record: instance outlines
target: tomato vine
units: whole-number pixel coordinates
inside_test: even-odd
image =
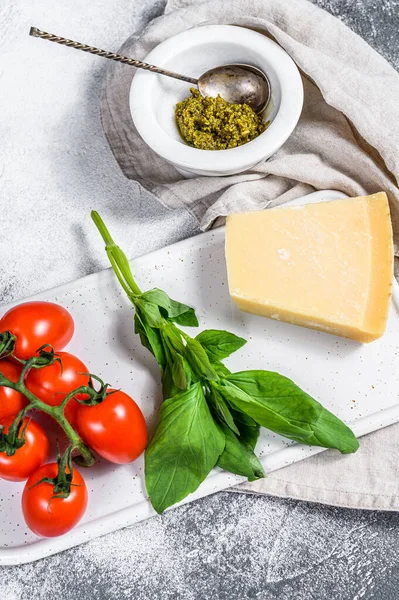
[[[12,427],[12,431],[16,430],[26,414],[32,410],[38,410],[52,417],[60,426],[69,440],[71,452],[75,452],[74,460],[78,465],[89,467],[95,463],[95,458],[90,450],[66,418],[64,413],[67,404],[78,396],[84,395],[85,400],[77,400],[83,404],[95,405],[106,398],[108,385],[97,377],[89,374],[90,378],[96,379],[100,384],[100,389],[96,390],[90,381],[89,385],[79,387],[67,394],[59,406],[49,406],[32,393],[26,386],[25,381],[27,376],[31,369],[40,369],[50,365],[57,361],[62,362],[52,346],[41,346],[36,355],[27,360],[15,359],[23,366],[19,379],[15,382],[6,377],[0,370],[0,386],[10,388],[24,395],[28,402],[27,406],[22,409],[15,418]],[[1,332],[0,337],[0,360],[6,358],[13,357],[16,337],[10,332]],[[3,432],[0,436],[6,436]]]

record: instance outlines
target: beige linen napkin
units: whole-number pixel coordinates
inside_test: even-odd
[[[139,136],[130,118],[128,102],[129,88],[134,71],[116,63],[110,64],[102,97],[102,119],[105,132],[116,159],[125,175],[140,182],[165,206],[171,209],[184,208],[196,217],[202,230],[220,224],[224,216],[235,211],[275,206],[316,189],[336,189],[353,196],[385,190],[389,197],[395,237],[395,254],[399,256],[399,74],[367,44],[338,20],[306,0],[169,0],[164,15],[153,21],[142,33],[127,40],[119,52],[141,59],[161,41],[191,27],[208,24],[230,24],[251,27],[272,37],[289,53],[301,70],[305,93],[304,109],[296,130],[283,147],[270,159],[243,174],[220,178],[202,177],[186,179],[149,149]],[[265,493],[349,507],[390,510],[399,510],[399,424],[362,438],[361,449],[354,456],[346,457],[328,451],[269,475],[265,480],[240,486],[239,490]]]

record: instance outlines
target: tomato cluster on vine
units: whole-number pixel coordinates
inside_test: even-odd
[[[74,334],[74,320],[65,308],[53,303],[40,301],[20,304],[9,310],[0,320],[0,478],[15,482],[27,480],[22,495],[22,511],[28,527],[37,535],[48,537],[62,535],[74,527],[83,516],[87,506],[88,494],[84,479],[72,462],[88,467],[95,463],[93,452],[108,461],[119,464],[129,463],[139,457],[147,445],[148,437],[145,419],[140,409],[133,399],[121,390],[112,389],[99,378],[91,374],[85,364],[76,356],[63,350]],[[68,441],[67,447],[62,457],[57,447],[57,461],[48,463],[50,444],[45,428],[31,416],[36,410],[45,413],[58,423]]]

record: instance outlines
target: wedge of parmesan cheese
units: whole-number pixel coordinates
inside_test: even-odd
[[[391,295],[393,274],[393,249],[392,230],[387,195],[382,192],[370,196],[238,214],[228,217],[226,229],[226,257],[230,295],[241,310],[346,337],[362,342],[370,342],[382,336],[385,331]]]

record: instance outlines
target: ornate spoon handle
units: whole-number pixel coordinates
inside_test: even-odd
[[[125,64],[170,77],[197,85],[198,81],[197,79],[186,76],[154,66],[135,59],[103,50],[49,33],[42,31],[35,27],[31,27],[29,35],[40,38],[86,52]]]

